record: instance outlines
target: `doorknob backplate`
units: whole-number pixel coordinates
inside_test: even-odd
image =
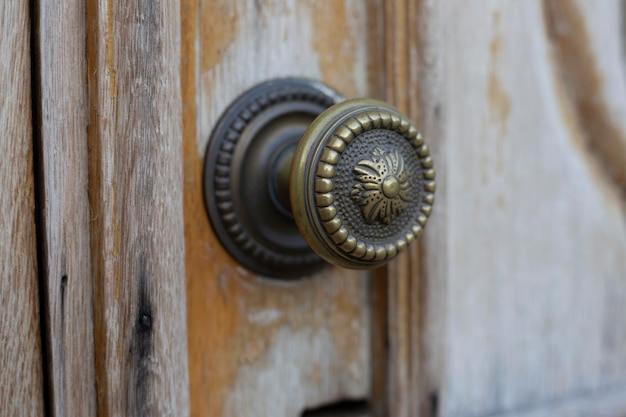
[[[204,197],[213,229],[222,243],[233,257],[246,268],[263,275],[279,278],[293,278],[312,273],[324,266],[325,262],[307,244],[296,227],[289,205],[288,187],[279,187],[279,173],[288,171],[291,160],[291,156],[303,133],[320,113],[343,99],[338,93],[322,83],[306,79],[287,78],[274,80],[257,85],[243,94],[226,109],[212,133],[209,141],[204,170]]]

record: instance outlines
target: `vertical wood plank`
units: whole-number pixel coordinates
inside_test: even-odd
[[[387,358],[389,362],[388,366],[387,407],[385,414],[401,417],[410,417],[413,402],[412,387],[410,383],[411,364],[411,311],[413,306],[409,301],[412,276],[410,268],[411,260],[408,253],[404,253],[391,264],[386,266],[389,303],[387,312],[389,349]],[[409,113],[414,102],[409,86],[409,49],[415,41],[409,34],[408,2],[404,0],[384,2],[384,44],[386,53],[384,57],[385,67],[384,99],[396,106],[410,117],[415,116]],[[418,245],[419,241],[413,245]]]
[[[222,111],[240,94],[257,83],[274,77],[300,76],[323,80],[349,97],[370,95],[370,48],[364,40],[370,37],[366,4],[360,1],[344,0],[322,2],[265,0],[252,2],[190,0],[183,2],[183,72],[185,152],[185,205],[189,344],[192,415],[214,417],[265,415],[276,417],[298,416],[304,409],[341,400],[367,398],[371,386],[368,273],[331,269],[295,282],[279,282],[255,276],[237,265],[226,253],[211,230],[202,195],[202,176],[203,158],[210,132]]]
[[[385,2],[384,40],[385,50],[384,98],[404,112],[417,124],[429,146],[435,162],[437,189],[435,207],[424,236],[396,260],[387,265],[388,307],[387,313],[389,343],[388,364],[387,409],[382,415],[405,416],[436,416],[440,397],[436,386],[441,364],[439,338],[433,336],[445,326],[444,292],[446,283],[437,277],[444,275],[445,263],[438,261],[444,259],[447,245],[445,230],[445,207],[447,196],[442,191],[445,187],[445,161],[441,157],[443,151],[441,109],[441,53],[438,49],[440,23],[437,2],[425,0],[391,0]]]
[[[425,137],[432,143],[438,187],[436,206],[419,248],[413,248],[410,260],[402,260],[389,267],[390,280],[398,279],[390,291],[390,376],[402,390],[391,405],[391,415],[415,416],[528,415],[552,415],[558,401],[566,405],[564,415],[602,415],[603,405],[584,401],[582,393],[599,399],[607,397],[626,380],[625,300],[626,246],[623,191],[626,95],[620,53],[619,2],[554,1],[471,3],[418,2],[416,45],[408,48],[419,58],[407,60],[409,84],[419,83],[419,110],[407,110],[418,117]],[[615,401],[610,415],[624,414]],[[572,412],[580,400],[586,405]]]
[[[31,105],[30,22],[27,2],[1,0],[0,5],[0,131],[2,135],[0,142],[0,362],[0,402],[4,415],[44,416],[43,376],[42,372],[37,265],[34,205],[33,155],[31,119]]]
[[[88,68],[91,103],[89,138],[90,150],[90,196],[93,222],[92,239],[95,303],[96,364],[98,383],[98,413],[103,416],[183,416],[189,414],[182,189],[182,137],[180,75],[180,3],[175,0],[162,2],[113,0],[88,3]]]
[[[573,396],[580,392],[600,392],[626,379],[626,283],[626,224],[619,184],[609,178],[620,178],[611,161],[604,161],[594,141],[610,140],[615,144],[624,140],[623,118],[617,122],[615,135],[597,134],[597,111],[586,113],[575,98],[578,88],[586,89],[585,98],[597,103],[610,102],[600,88],[590,88],[588,74],[611,80],[611,72],[593,70],[603,60],[596,57],[611,53],[613,62],[620,62],[614,46],[588,47],[591,10],[574,20],[568,6],[579,8],[572,2],[562,2],[557,22],[550,18],[547,2],[510,3],[500,2],[457,13],[446,7],[445,45],[447,65],[445,95],[446,99],[448,182],[449,263],[446,344],[445,402],[441,403],[444,414],[499,412]],[[569,46],[550,39],[554,33],[580,37],[575,43],[576,53],[585,53],[587,59],[570,61],[562,73],[559,62]],[[619,27],[611,16],[619,15],[616,1],[601,14],[604,27],[612,27],[612,42],[619,40]],[[484,33],[477,30],[469,49],[466,33],[476,27],[485,27]],[[467,154],[481,148],[477,158],[467,159]],[[610,84],[617,89],[621,83],[618,78]]]
[[[96,385],[93,328],[93,284],[91,276],[90,226],[88,154],[88,136],[89,110],[87,77],[85,2],[79,1],[49,2],[38,1],[35,8],[34,24],[35,28],[34,47],[36,64],[33,68],[36,88],[35,119],[37,126],[36,145],[40,156],[36,168],[39,180],[41,231],[40,235],[42,288],[46,345],[45,364],[47,368],[49,411],[53,416],[79,416],[96,415]]]

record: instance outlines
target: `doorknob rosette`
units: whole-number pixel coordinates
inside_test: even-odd
[[[328,262],[348,268],[371,268],[387,262],[402,251],[420,235],[431,213],[435,189],[433,162],[428,148],[418,130],[397,110],[385,103],[366,99],[356,99],[342,102],[323,112],[305,132],[294,154],[291,175],[290,189],[291,205],[297,225],[308,244]]]
[[[435,189],[435,174],[428,147],[415,127],[397,110],[385,103],[367,99],[341,101],[340,95],[320,82],[290,78],[269,81],[258,85],[242,95],[225,111],[212,133],[205,162],[205,200],[214,231],[229,253],[246,268],[263,275],[280,278],[294,278],[311,273],[329,263],[349,268],[372,268],[389,261],[414,241],[421,233],[431,212]]]

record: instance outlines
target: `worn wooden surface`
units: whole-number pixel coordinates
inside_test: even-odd
[[[626,385],[618,385],[599,392],[580,392],[562,399],[556,399],[547,403],[534,404],[530,404],[508,412],[493,414],[490,416],[497,417],[586,417],[590,416],[597,417],[624,417],[626,408]]]
[[[414,247],[410,258],[390,266],[390,398],[396,399],[394,415],[484,416],[625,415],[626,367],[626,231],[623,171],[626,164],[626,94],[621,25],[623,2],[558,0],[518,2],[416,2],[416,6],[399,2],[400,7],[419,7],[417,43],[409,45],[409,86],[417,79],[420,108],[408,112],[418,118],[426,138],[431,140],[438,178],[437,202],[420,248]]]
[[[385,358],[387,362],[387,380],[384,406],[379,415],[406,417],[419,415],[416,406],[421,393],[415,379],[417,374],[414,368],[421,363],[421,335],[415,333],[421,330],[422,287],[419,252],[419,240],[412,248],[386,267],[385,291],[388,298],[386,311],[382,312],[387,320],[386,335],[388,342]],[[421,108],[420,95],[421,84],[417,82],[414,75],[422,64],[418,51],[420,37],[418,36],[420,13],[418,2],[401,0],[384,2],[383,29],[379,48],[386,52],[381,58],[384,63],[384,84],[382,88],[384,99],[397,107],[413,120],[425,136],[428,144],[432,146],[433,139],[431,131],[425,131],[419,116]],[[439,197],[437,192],[435,205],[439,205]]]
[[[91,100],[89,133],[91,218],[92,222],[92,259],[94,280],[95,346],[98,416],[183,416],[189,413],[182,188],[182,131],[180,91],[180,4],[175,0],[165,2],[110,0],[87,3],[87,37],[89,95]]]
[[[405,416],[620,416],[626,409],[626,221],[626,88],[624,62],[623,2],[570,0],[476,3],[405,0],[364,3],[354,0],[327,2],[244,2],[188,0],[162,3],[112,1],[88,4],[86,28],[80,24],[81,7],[46,5],[37,9],[37,114],[42,174],[42,251],[51,407],[57,415],[89,413],[96,403],[91,382],[96,375],[99,415],[184,415],[211,416],[265,415],[296,416],[305,408],[348,398],[368,398],[378,415]],[[247,274],[227,256],[211,232],[202,201],[202,159],[211,127],[230,101],[256,82],[282,75],[302,75],[327,81],[348,96],[370,96],[390,100],[418,122],[433,151],[438,177],[437,202],[423,241],[395,263],[373,275],[331,270],[297,283],[281,284]],[[8,140],[0,141],[2,160],[1,230],[7,240],[0,241],[0,322],[2,363],[19,364],[3,368],[0,401],[8,414],[43,413],[33,208],[33,192],[28,11],[25,4],[2,2],[0,12],[0,81],[4,94],[0,125]],[[94,343],[90,344],[89,291],[94,296]],[[75,44],[87,30],[87,64]],[[183,124],[180,115],[179,55],[182,59]],[[187,340],[189,344],[191,403],[187,391]],[[90,219],[92,259],[84,248]],[[87,151],[90,211],[85,208]],[[178,50],[180,16],[184,25],[182,51]],[[60,30],[48,16],[65,19]],[[93,290],[85,279],[89,270],[93,270]],[[189,311],[185,313],[185,275]]]
[[[0,2],[0,131],[2,135],[0,142],[0,221],[0,364],[0,401],[3,415],[44,416],[43,380],[40,329],[34,202],[33,156],[31,118],[30,38],[30,21],[27,3],[4,0]]]
[[[89,110],[87,76],[86,33],[85,5],[82,1],[48,2],[36,2],[34,21],[35,30],[34,44],[35,58],[33,72],[36,88],[34,111],[36,128],[35,140],[38,156],[36,168],[40,186],[38,191],[40,224],[42,229],[39,234],[41,254],[42,292],[44,299],[43,319],[45,324],[47,381],[49,413],[54,416],[79,416],[96,415],[96,383],[93,329],[93,282],[91,276],[90,225],[91,219],[88,195],[89,180],[88,163],[88,136]]]
[[[349,398],[369,397],[371,364],[369,330],[368,274],[330,269],[313,277],[290,283],[281,283],[254,276],[238,266],[226,253],[212,233],[202,198],[202,164],[209,134],[220,114],[235,97],[260,81],[281,76],[303,76],[323,80],[349,96],[370,96],[368,59],[368,12],[360,1],[272,1],[248,2],[187,0],[183,2],[183,83],[185,147],[185,214],[189,344],[192,416],[218,416],[269,415],[277,417],[294,417],[306,408]]]
[[[201,162],[210,128],[222,110],[237,94],[259,81],[276,75],[305,75],[336,83],[346,95],[365,94],[391,101],[418,122],[433,151],[439,188],[435,210],[422,243],[387,268],[387,280],[377,272],[365,313],[370,330],[371,403],[380,415],[405,416],[428,415],[461,416],[534,412],[544,416],[564,409],[577,415],[622,413],[620,384],[626,379],[626,283],[623,168],[626,164],[624,130],[624,66],[619,2],[550,1],[474,3],[399,0],[365,6],[361,3],[328,4],[320,21],[309,4],[261,2],[252,10],[240,4],[184,1],[183,84],[185,111],[185,203],[191,364],[191,370],[192,408],[195,415],[230,415],[247,412],[248,403],[278,415],[295,415],[307,401],[302,393],[310,389],[298,373],[286,375],[281,365],[295,370],[316,363],[308,348],[296,344],[295,331],[310,325],[293,319],[294,305],[279,301],[278,290],[237,268],[213,239],[201,202]],[[292,360],[276,342],[287,333],[294,349],[303,348],[310,360]],[[274,394],[285,378],[299,381],[299,391],[289,397]],[[265,329],[252,322],[254,317],[272,317]],[[263,386],[257,398],[244,388],[255,384]],[[584,398],[607,399],[609,408]],[[294,299],[309,290],[301,287],[289,296]],[[286,358],[281,364],[271,360],[281,354]],[[387,346],[375,335],[388,337]],[[351,28],[338,34],[336,27]]]
[[[423,237],[405,253],[386,267],[385,289],[388,298],[385,312],[387,324],[386,335],[389,341],[385,357],[387,382],[381,416],[411,417],[439,415],[439,381],[443,358],[440,334],[445,328],[445,276],[447,272],[447,259],[446,206],[450,203],[446,190],[447,174],[442,116],[442,74],[444,70],[442,66],[440,6],[437,1],[403,0],[390,0],[385,2],[382,44],[385,45],[383,98],[395,105],[416,122],[431,150],[435,164],[437,189],[434,213],[430,218]]]

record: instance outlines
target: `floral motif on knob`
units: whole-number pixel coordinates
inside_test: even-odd
[[[357,180],[350,195],[353,201],[360,206],[364,218],[367,223],[371,224],[378,220],[384,224],[390,224],[396,216],[409,206],[405,203],[410,202],[409,191],[409,175],[406,170],[404,160],[397,150],[389,151],[377,146],[371,152],[367,159],[360,160],[353,169]]]

